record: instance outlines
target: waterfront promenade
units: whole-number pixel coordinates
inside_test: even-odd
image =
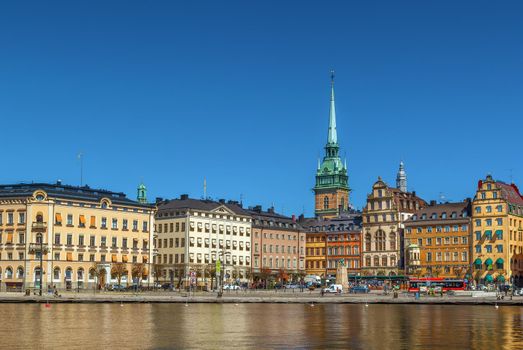
[[[523,306],[523,296],[514,296],[511,300],[510,295],[499,301],[494,293],[485,293],[473,297],[470,292],[463,292],[453,296],[428,296],[422,295],[418,300],[411,294],[403,292],[399,293],[398,297],[394,298],[392,294],[386,295],[377,291],[367,294],[351,294],[331,295],[327,294],[323,296],[317,291],[312,292],[288,291],[284,292],[264,291],[226,291],[221,298],[216,293],[200,292],[194,293],[157,291],[159,292],[142,292],[138,293],[126,292],[84,292],[80,293],[72,292],[61,292],[59,297],[46,294],[42,297],[32,294],[28,296],[22,293],[0,293],[0,303],[229,303],[233,304],[246,303],[271,303],[334,304],[436,304],[461,305],[465,304],[476,305],[516,305]]]

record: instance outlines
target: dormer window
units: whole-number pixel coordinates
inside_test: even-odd
[[[441,215],[442,220],[443,219],[446,219],[447,217],[446,211],[445,213],[444,211]]]
[[[457,213],[456,212],[452,212],[451,217],[452,218],[457,218]]]
[[[424,214],[422,214],[421,219],[424,220],[428,217],[427,216],[424,212]]]
[[[432,219],[436,219],[437,218],[437,214],[436,213],[432,213],[431,218]]]
[[[412,218],[412,220],[417,220],[417,215],[413,215]]]

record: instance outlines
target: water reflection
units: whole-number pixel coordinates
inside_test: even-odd
[[[297,348],[384,349],[426,348],[439,349],[512,349],[523,348],[523,308],[517,307],[470,306],[385,305],[314,305],[244,304],[237,305],[189,304],[127,304],[54,304],[49,308],[34,304],[0,304],[2,334],[1,343],[3,348],[25,349],[30,348],[55,348],[84,349],[88,348],[165,349],[219,349],[223,348],[246,349],[274,348],[279,349]]]

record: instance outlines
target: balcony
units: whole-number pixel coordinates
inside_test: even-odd
[[[38,252],[43,251],[43,254],[47,254],[48,252],[48,245],[44,243],[45,244],[35,243],[30,243],[29,248],[29,252],[30,254],[34,254]]]
[[[47,228],[47,226],[45,222],[33,222],[32,225],[32,231],[35,232],[42,232],[40,233],[46,232]]]

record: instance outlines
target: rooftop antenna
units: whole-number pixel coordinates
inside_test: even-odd
[[[443,192],[441,192],[439,193],[440,203],[444,203],[446,198]]]
[[[511,168],[510,170],[509,168],[509,173],[510,183],[513,184],[513,168]]]
[[[79,152],[77,156],[77,157],[80,161],[80,187],[84,186],[83,185],[83,153],[81,152]]]
[[[205,201],[207,198],[207,184],[206,179],[204,176],[203,187],[203,195]]]
[[[244,194],[240,193],[240,205],[243,206],[243,195]]]

